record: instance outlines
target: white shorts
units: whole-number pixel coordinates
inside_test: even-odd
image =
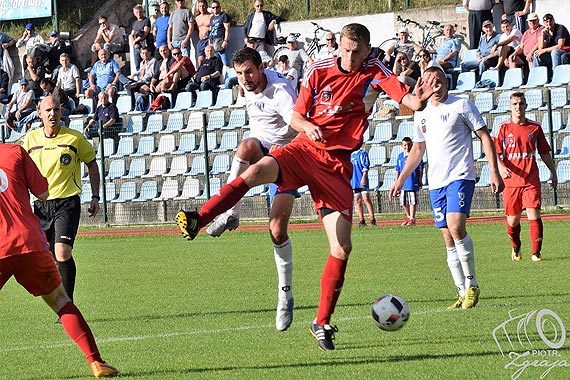
[[[417,205],[418,195],[418,191],[417,191],[403,190],[405,191],[401,191],[400,198],[400,205],[403,206],[410,206]]]

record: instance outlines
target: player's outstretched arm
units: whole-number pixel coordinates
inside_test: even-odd
[[[475,133],[481,141],[484,153],[488,159],[491,170],[491,178],[490,182],[491,186],[491,191],[495,193],[501,193],[504,189],[504,183],[501,176],[498,166],[498,162],[497,155],[494,144],[490,136],[487,127],[478,129]]]
[[[414,91],[415,95],[410,93],[406,94],[402,99],[402,103],[412,109],[416,111],[424,109],[430,97],[433,95],[434,91],[435,78],[432,76],[426,79],[422,77],[418,78]]]

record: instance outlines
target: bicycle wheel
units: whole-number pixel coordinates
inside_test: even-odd
[[[284,54],[284,51],[288,48],[285,46],[281,46],[276,49],[275,50],[272,57],[273,57],[273,60],[277,63],[278,60],[280,56]]]
[[[392,45],[394,45],[398,40],[399,39],[394,37],[384,41],[379,45],[378,44],[378,48],[382,49],[385,53]]]

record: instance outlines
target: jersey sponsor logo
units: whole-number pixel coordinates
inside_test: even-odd
[[[60,163],[65,166],[69,165],[71,163],[72,159],[71,155],[67,153],[65,153],[60,156]]]
[[[73,239],[70,237],[65,235],[61,235],[60,238],[60,239],[67,240],[71,241]]]
[[[423,134],[424,133],[425,133],[427,129],[426,120],[427,119],[422,119],[420,123],[421,129]]]
[[[534,152],[514,152],[508,154],[508,159],[530,159],[534,157]]]

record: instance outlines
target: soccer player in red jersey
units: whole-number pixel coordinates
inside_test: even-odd
[[[393,99],[415,110],[422,109],[433,92],[432,84],[419,80],[412,95],[409,87],[403,84],[377,59],[368,56],[370,49],[370,33],[364,25],[350,24],[343,27],[340,37],[340,57],[333,57],[319,61],[309,67],[302,83],[290,126],[300,133],[292,142],[272,152],[250,167],[232,182],[226,185],[197,212],[180,211],[175,218],[184,236],[190,240],[215,217],[231,207],[252,187],[263,183],[276,182],[280,191],[296,189],[304,185],[308,186],[328,238],[330,250],[321,279],[321,293],[316,319],[309,329],[318,341],[320,350],[334,350],[332,339],[337,329],[329,324],[343,285],[348,258],[352,248],[351,235],[353,196],[350,182],[352,171],[350,154],[361,146],[363,133],[367,127],[367,119],[379,92],[384,91]]]
[[[81,313],[67,295],[62,284],[61,277],[50,252],[48,243],[39,221],[31,210],[28,190],[40,200],[46,200],[48,196],[48,183],[25,150],[18,145],[0,144],[0,237],[0,290],[12,275],[27,291],[35,296],[41,296],[44,300],[58,315],[65,330],[83,352],[95,377],[99,378],[115,376],[119,371],[102,360],[92,333]]]
[[[532,255],[532,260],[536,262],[542,261],[541,251],[543,236],[543,226],[540,213],[541,203],[541,186],[535,152],[539,154],[542,160],[551,172],[551,187],[556,187],[558,181],[554,162],[550,154],[551,149],[539,124],[526,118],[525,113],[527,105],[524,93],[516,92],[510,95],[510,103],[511,119],[501,124],[494,139],[498,158],[499,168],[505,184],[503,197],[507,219],[507,232],[512,244],[511,259],[519,262],[522,258],[521,251],[520,228],[521,213],[525,209],[529,220]]]

